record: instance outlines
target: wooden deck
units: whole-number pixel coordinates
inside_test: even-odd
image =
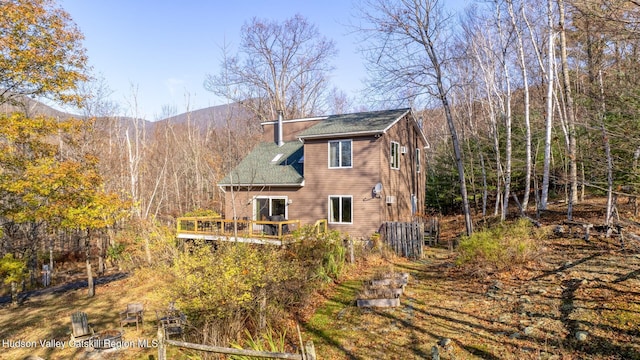
[[[213,217],[180,217],[177,221],[177,238],[182,239],[195,239],[211,241],[232,241],[258,244],[285,245],[293,241],[292,232],[300,228],[301,224],[300,220],[268,221],[238,220],[232,220]],[[318,232],[327,232],[327,220],[318,220],[314,226],[316,227]]]

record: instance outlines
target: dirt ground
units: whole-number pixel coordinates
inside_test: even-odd
[[[589,243],[583,239],[581,231],[557,233],[558,227],[566,217],[566,209],[560,205],[542,215],[540,222],[550,235],[540,244],[538,257],[528,265],[508,271],[473,277],[463,273],[454,265],[455,253],[449,250],[447,243],[454,240],[463,225],[461,218],[443,218],[441,246],[427,249],[425,258],[419,261],[393,260],[394,271],[410,272],[411,276],[398,308],[357,308],[352,297],[371,275],[373,270],[360,270],[355,278],[339,284],[322,309],[329,320],[320,321],[314,316],[305,328],[313,337],[321,359],[431,359],[436,351],[441,359],[640,359],[640,243],[629,240],[622,249],[618,238],[592,232]],[[594,200],[581,204],[574,212],[574,220],[602,223],[604,206],[601,200]],[[632,221],[625,231],[639,233],[631,212],[621,206],[620,217]]]

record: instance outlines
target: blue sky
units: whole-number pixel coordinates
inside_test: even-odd
[[[186,111],[188,105],[191,110],[223,104],[224,100],[217,98],[202,87],[206,75],[218,73],[221,54],[221,46],[226,43],[237,49],[241,26],[253,17],[272,19],[280,22],[298,13],[304,16],[317,26],[322,35],[336,42],[339,52],[334,64],[336,68],[332,80],[333,84],[351,96],[357,96],[362,80],[366,75],[361,57],[356,50],[355,38],[347,25],[356,21],[353,16],[356,12],[350,0],[297,1],[293,0],[196,1],[134,0],[59,0],[59,5],[67,11],[85,36],[84,44],[94,73],[104,78],[108,86],[113,92],[111,99],[120,105],[122,115],[135,115],[152,121],[161,117],[163,105],[174,106],[178,114]],[[468,0],[446,0],[447,5],[464,3]]]

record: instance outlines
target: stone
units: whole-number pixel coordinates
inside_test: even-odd
[[[450,345],[451,343],[451,339],[449,338],[443,338],[437,343],[442,347],[446,347]]]
[[[433,346],[431,349],[431,352],[432,360],[440,360],[439,351],[437,346]]]
[[[583,342],[581,341],[586,341],[588,336],[588,333],[584,331],[577,331],[575,335],[575,336],[577,340]]]
[[[534,327],[530,326],[524,328],[523,333],[526,335],[531,335],[534,331],[535,330]]]
[[[530,304],[532,303],[531,299],[527,296],[523,295],[524,296],[520,296],[520,301],[523,303]]]
[[[500,281],[499,280],[495,280],[492,284],[490,288],[490,289],[495,290],[500,290],[504,288],[504,284]]]

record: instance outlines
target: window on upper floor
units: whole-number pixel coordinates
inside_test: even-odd
[[[335,141],[329,141],[329,168],[352,168],[352,140],[337,140]]]
[[[398,142],[391,141],[390,154],[390,163],[391,169],[400,169],[400,146]]]
[[[418,147],[416,150],[416,171],[418,174],[421,170],[421,151]]]
[[[350,224],[353,222],[352,215],[353,210],[352,203],[352,196],[338,195],[329,196],[329,223],[335,223]]]

